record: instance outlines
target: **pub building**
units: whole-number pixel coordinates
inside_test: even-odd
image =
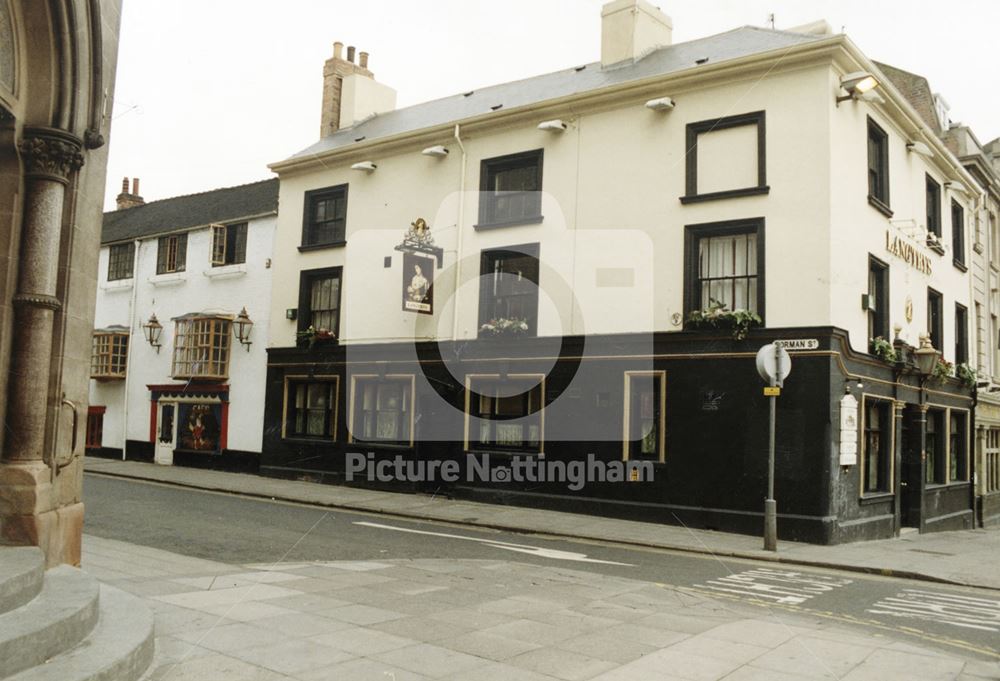
[[[970,448],[974,386],[968,382],[970,229],[975,181],[874,62],[823,21],[782,31],[749,26],[673,45],[671,19],[643,0],[616,0],[602,7],[601,61],[395,110],[395,92],[374,80],[366,55],[337,43],[325,66],[320,140],[272,167],[280,179],[261,470],[262,474],[343,484],[348,453],[467,463],[470,455],[499,467],[516,456],[556,460],[651,461],[654,480],[588,484],[574,492],[564,484],[471,480],[381,484],[466,498],[748,533],[761,532],[767,480],[768,406],[754,360],[758,348],[777,339],[788,347],[793,365],[777,403],[776,495],[779,537],[825,544],[893,536],[908,528],[926,531],[971,527],[974,518]]]

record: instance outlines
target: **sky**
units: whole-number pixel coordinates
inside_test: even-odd
[[[397,90],[398,107],[600,60],[600,0],[191,0],[124,0],[111,134],[105,208],[113,211],[123,176],[140,178],[140,194],[149,201],[271,178],[268,166],[312,144],[318,137],[323,66],[336,40],[370,53],[369,66],[377,80]],[[653,0],[674,20],[673,42],[682,42],[747,25],[766,26],[772,13],[776,28],[788,28],[822,18],[851,38],[869,57],[925,76],[951,106],[951,119],[971,126],[982,143],[1000,136],[1000,90],[993,81],[997,65],[996,26],[1000,24],[1000,3],[995,0],[953,0],[949,3],[918,0],[713,0]]]

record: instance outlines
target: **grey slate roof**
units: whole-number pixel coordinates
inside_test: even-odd
[[[470,95],[460,94],[419,104],[374,116],[326,137],[290,158],[294,159],[349,146],[362,138],[369,140],[431,127],[489,113],[497,104],[509,109],[696,67],[699,60],[705,59],[711,64],[824,39],[829,36],[806,34],[747,26],[723,33],[666,47],[656,50],[639,61],[603,69],[598,62],[517,81],[475,90]]]
[[[875,65],[887,76],[892,83],[910,103],[929,127],[940,137],[944,131],[943,125],[947,122],[938,121],[933,93],[927,79],[923,76],[906,71],[897,67],[876,61]]]
[[[104,213],[101,242],[105,244],[149,236],[217,223],[227,223],[258,215],[276,212],[278,207],[278,178],[258,182],[155,201],[136,207]]]

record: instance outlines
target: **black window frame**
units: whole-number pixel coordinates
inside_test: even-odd
[[[929,485],[946,485],[947,475],[946,428],[948,424],[946,420],[946,409],[929,408],[926,413],[924,451],[926,455],[925,468],[925,483]]]
[[[186,258],[187,240],[188,234],[186,233],[167,235],[159,237],[157,243],[157,254],[156,275],[178,273],[186,271]],[[174,268],[169,268],[170,242],[175,240],[176,242],[174,257]]]
[[[502,256],[527,257],[535,260],[536,274],[533,299],[529,305],[529,310],[525,316],[528,326],[525,336],[537,336],[538,318],[538,298],[539,282],[541,275],[540,246],[538,242],[525,244],[486,249],[481,250],[480,267],[479,298],[479,326],[478,337],[488,337],[488,333],[484,332],[481,327],[487,322],[498,317],[497,312],[498,303],[496,297],[492,296],[489,290],[489,276],[494,270],[494,263]]]
[[[939,240],[942,236],[942,219],[941,196],[941,185],[927,173],[925,183],[926,201],[926,230],[930,233],[934,234]]]
[[[955,307],[955,351],[954,360],[955,364],[967,364],[969,360],[968,307],[956,302]]]
[[[969,481],[969,440],[968,433],[969,413],[963,410],[950,409],[948,429],[949,438],[948,457],[948,483],[964,483]],[[956,419],[961,425],[956,434]]]
[[[943,295],[939,292],[932,288],[928,287],[927,304],[927,330],[933,347],[943,353],[943,316],[944,310]]]
[[[865,397],[863,408],[864,424],[862,434],[862,496],[891,493],[893,488],[892,471],[893,410],[891,401]],[[878,429],[872,427],[872,416],[876,411],[878,416]],[[873,454],[871,446],[876,435],[878,443],[878,452]],[[873,469],[875,474],[874,485],[872,476]]]
[[[952,198],[951,203],[952,239],[953,265],[963,271],[967,271],[966,258],[965,235],[965,208],[957,201]]]
[[[544,149],[541,148],[482,160],[480,166],[480,191],[478,221],[474,229],[486,229],[539,223],[543,221],[541,205],[543,183]],[[528,168],[532,166],[535,170],[536,189],[527,193],[532,193],[532,212],[515,218],[509,217],[502,219],[496,215],[497,201],[497,194],[490,189],[493,180],[499,172]]]
[[[135,248],[135,243],[130,241],[125,243],[114,244],[109,247],[107,281],[117,281],[133,278],[134,274]]]
[[[887,132],[869,116],[867,120],[867,187],[869,204],[877,209],[888,217],[892,217],[893,213],[890,207],[890,185],[888,156],[889,140]]]
[[[626,439],[623,453],[626,460],[649,461],[656,463],[665,463],[665,412],[666,374],[662,369],[651,371],[626,371],[627,400],[624,405],[625,411]],[[642,396],[646,392],[637,388],[637,384],[648,382],[652,385],[652,415],[645,418],[642,413]],[[650,433],[654,436],[654,450],[652,454],[644,454],[641,450],[643,442]],[[644,420],[652,422],[652,429],[646,432],[642,428]]]
[[[245,264],[248,233],[248,222],[221,225],[214,225],[212,231],[212,249],[211,266],[220,267],[239,264]],[[218,238],[221,233],[224,240],[221,251],[222,255],[221,259],[217,257],[219,250]]]
[[[879,337],[890,341],[889,297],[889,265],[883,261],[869,254],[868,286],[869,308],[867,313],[869,334],[869,340]],[[876,291],[872,291],[872,281],[876,282]],[[874,310],[871,308],[874,303]]]
[[[762,320],[762,326],[766,325],[765,306],[765,219],[762,217],[739,220],[685,225],[684,262],[684,319],[688,319],[692,313],[701,309],[701,280],[699,274],[699,241],[704,238],[752,233],[756,235],[757,266],[756,281],[757,290],[756,313]]]
[[[339,398],[339,376],[290,376],[285,379],[286,386],[282,436],[284,439],[309,440],[328,442],[337,442]],[[312,434],[308,432],[308,416],[310,411],[318,411],[308,406],[309,393],[312,386],[322,386],[326,389],[328,403],[325,416],[323,434]],[[301,410],[304,414],[303,428],[299,430],[295,424],[300,410],[297,404],[298,390],[301,386],[305,391],[306,406]]]
[[[466,413],[469,423],[466,451],[476,451],[503,452],[515,454],[540,454],[544,449],[545,376],[540,374],[510,374],[505,377],[494,374],[490,375],[471,375],[467,377],[468,407]],[[521,443],[517,445],[500,444],[497,429],[508,421],[518,421],[517,425],[524,427],[528,435],[523,430]],[[513,404],[520,400],[523,413],[517,414],[506,413],[502,414],[498,411],[501,404]],[[488,442],[483,442],[481,432],[475,427],[488,424]],[[532,425],[537,427],[538,437],[537,441],[530,440],[530,429]],[[489,413],[484,412],[482,407],[485,400],[489,403]],[[474,424],[471,419],[478,419]],[[512,384],[517,390],[511,389]]]
[[[406,375],[388,375],[383,377],[366,375],[352,377],[352,393],[350,441],[377,446],[405,448],[413,447],[415,423],[415,400],[414,377],[411,373]],[[364,402],[365,385],[371,384],[375,386],[374,425],[377,434],[378,422],[378,414],[383,410],[378,409],[379,386],[399,383],[404,386],[400,394],[402,401],[401,408],[395,411],[399,419],[396,427],[405,424],[405,439],[388,439],[364,436],[365,413]]]
[[[314,281],[332,278],[339,279],[335,320],[335,328],[329,329],[333,335],[334,339],[339,339],[340,333],[343,291],[343,266],[338,266],[300,271],[299,296],[297,318],[297,332],[303,332],[313,325],[313,312],[311,306],[312,285]]]
[[[685,146],[685,195],[680,197],[681,204],[767,194],[769,189],[766,177],[766,111],[757,111],[688,123],[686,127]],[[757,129],[757,185],[753,186],[702,193],[698,193],[698,163],[697,142],[700,134],[749,125],[755,125]]]
[[[347,242],[346,237],[346,226],[349,203],[349,184],[342,184],[304,192],[302,233],[299,251],[304,251],[345,246]],[[342,227],[334,227],[332,237],[322,241],[316,236],[317,223],[313,218],[316,204],[322,201],[342,199],[343,205],[343,217],[336,217],[324,222],[342,222]]]

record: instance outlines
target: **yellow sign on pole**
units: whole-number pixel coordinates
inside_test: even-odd
[[[763,392],[764,396],[780,396],[781,392],[781,388],[777,386],[773,387],[768,386],[763,388]]]

